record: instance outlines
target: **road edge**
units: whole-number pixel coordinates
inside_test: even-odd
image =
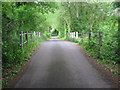
[[[100,72],[103,77],[108,81],[110,82],[108,83],[110,83],[112,87],[110,88],[116,88],[120,89],[120,76],[118,74],[114,74],[110,71],[104,68],[106,67],[100,63],[98,63],[96,59],[95,59],[90,55],[89,54],[85,49],[86,48],[84,48],[77,43],[67,40],[62,40],[65,41],[66,41],[77,44],[76,46],[77,46],[82,54],[86,57],[88,61],[96,70]],[[119,66],[118,68],[120,68]],[[60,40],[61,40],[61,39],[60,38]]]
[[[12,80],[9,81],[7,86],[5,87],[1,87],[4,88],[14,88],[14,87],[19,80],[23,75],[27,69],[31,61],[31,58],[37,53],[40,48],[43,42],[44,44],[45,41],[41,42],[40,44],[36,49],[31,52],[31,57],[27,60],[29,61],[24,62],[26,63],[20,67],[20,71],[14,76]]]
[[[119,88],[119,75],[118,74],[114,74],[110,71],[104,68],[106,67],[100,63],[98,63],[96,59],[95,59],[90,55],[89,54],[85,49],[78,44],[77,45],[82,53],[87,59],[90,64],[98,71],[100,72],[103,77],[105,77],[105,79],[107,79],[111,85],[113,89],[114,88]]]

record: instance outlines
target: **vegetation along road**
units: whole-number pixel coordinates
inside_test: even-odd
[[[1,24],[1,29],[0,33],[2,36],[2,40],[0,40],[0,44],[2,49],[0,51],[2,53],[1,57],[2,61],[2,69],[0,69],[2,71],[2,75],[0,75],[2,79],[1,83],[3,88],[9,87],[20,88],[53,88],[51,87],[70,88],[116,88],[120,87],[120,78],[117,78],[120,76],[120,72],[118,69],[120,65],[120,29],[119,25],[120,21],[120,3],[115,0],[111,0],[110,2],[103,2],[96,0],[85,0],[85,2],[74,2],[78,0],[68,0],[65,2],[57,2],[58,0],[54,0],[55,2],[48,2],[39,0],[32,2],[26,2],[23,0],[21,0],[25,2],[12,2],[1,2],[0,5],[2,9],[0,12],[1,17],[2,15]]]

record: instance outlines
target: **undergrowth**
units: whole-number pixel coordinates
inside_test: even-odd
[[[102,50],[107,52],[103,54],[102,53],[100,58],[99,56],[99,48],[97,44],[91,43],[90,42],[90,46],[88,41],[86,41],[83,42],[79,39],[77,39],[68,37],[65,39],[63,40],[68,40],[79,44],[80,45],[84,48],[85,48],[88,54],[91,54],[89,55],[96,59],[98,63],[100,63],[106,67],[104,68],[110,71],[115,74],[119,74],[120,76],[120,71],[118,70],[119,62],[118,63],[119,59],[119,55],[118,57],[114,52],[116,52],[112,49],[111,49],[108,47],[103,46],[103,47],[101,48],[105,50]]]
[[[20,49],[19,45],[16,45],[16,48],[14,44],[13,47],[9,44],[9,48],[10,46],[11,48],[10,47],[8,52],[8,49],[7,52],[5,52],[5,48],[3,48],[3,52],[4,58],[3,60],[8,60],[7,61],[7,62],[4,61],[2,65],[2,69],[3,67],[2,72],[3,70],[2,85],[4,87],[6,87],[9,83],[14,77],[14,76],[18,74],[23,66],[24,65],[28,62],[32,55],[32,54],[36,49],[37,48],[39,47],[41,42],[50,38],[44,37],[33,36],[35,37],[29,42],[30,43],[24,44],[22,49]],[[5,55],[6,55],[6,59],[5,59]],[[7,45],[6,47],[8,48]]]

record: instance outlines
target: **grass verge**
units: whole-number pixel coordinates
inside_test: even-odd
[[[16,53],[14,54],[18,54],[17,58],[15,58],[20,60],[16,60],[17,62],[13,64],[12,64],[9,66],[5,67],[5,65],[3,65],[2,74],[2,86],[3,88],[8,87],[9,87],[9,85],[11,82],[21,70],[21,68],[29,62],[29,60],[31,57],[33,53],[36,49],[37,48],[40,46],[41,42],[42,42],[49,39],[50,38],[42,37],[35,36],[32,41],[27,44],[24,45],[21,51],[21,49],[16,50]]]
[[[97,62],[103,65],[104,65],[105,69],[108,70],[114,74],[116,74],[120,75],[120,70],[119,72],[118,68],[120,65],[116,62],[113,60],[113,61],[109,59],[109,57],[102,56],[102,58],[97,58],[99,57],[98,48],[98,47],[94,45],[94,48],[92,48],[89,46],[89,42],[88,41],[82,42],[82,41],[78,39],[78,40],[73,38],[67,37],[69,38],[59,38],[59,39],[71,41],[77,43],[83,47],[89,55],[93,57]]]

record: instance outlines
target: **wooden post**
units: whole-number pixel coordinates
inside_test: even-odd
[[[19,35],[20,37],[20,46],[21,50],[22,48],[23,44],[22,46],[23,39],[22,35],[23,37],[23,32],[21,31]]]
[[[38,32],[36,32],[37,37],[38,36]]]
[[[102,50],[102,32],[99,32],[99,58],[101,58]]]
[[[84,29],[83,31],[83,36],[82,34],[83,41],[84,43]]]
[[[39,36],[39,31],[38,33],[38,38]]]
[[[89,31],[89,45],[90,47],[91,35],[91,31]]]
[[[31,34],[31,42],[32,40],[32,33],[33,35],[32,30],[30,36]]]
[[[83,30],[81,34],[82,42],[83,44]]]
[[[28,30],[25,35],[27,43],[28,43]]]
[[[37,32],[35,32],[35,37],[37,34]]]

